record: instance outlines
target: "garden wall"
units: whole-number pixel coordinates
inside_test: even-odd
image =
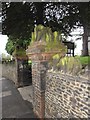
[[[17,79],[16,76],[16,67],[15,63],[3,63],[2,66],[2,76],[7,78],[11,80],[13,80],[14,84],[15,83]]]
[[[0,62],[0,79],[2,76],[2,64]]]
[[[90,117],[90,80],[87,79],[82,77],[76,77],[65,74],[63,74],[59,72],[47,72],[46,86],[45,97],[45,117],[48,118],[62,118],[60,117],[67,118],[71,117],[73,118],[75,117],[86,118]]]

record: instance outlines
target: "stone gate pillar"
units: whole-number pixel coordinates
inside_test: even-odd
[[[15,58],[16,70],[16,79],[15,84],[17,88],[19,85],[19,63],[17,58]]]
[[[45,88],[46,82],[45,84],[46,80],[46,75],[47,65],[47,61],[32,61],[32,77],[33,91],[33,109],[36,115],[40,118],[44,118],[45,112]]]
[[[41,51],[36,48],[34,48],[36,49],[32,48],[27,50],[27,54],[30,60],[31,58],[32,62],[32,76],[33,92],[33,110],[36,115],[43,120],[45,116],[45,95],[46,79],[46,74],[48,66],[48,62],[47,61],[43,55]]]

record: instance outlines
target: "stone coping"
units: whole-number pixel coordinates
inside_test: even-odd
[[[48,70],[47,75],[49,73],[53,74],[57,74],[57,77],[60,78],[66,78],[68,81],[73,80],[71,81],[82,82],[87,83],[87,81],[90,85],[90,81],[88,77],[87,78],[80,75],[76,76],[66,73],[63,73],[59,71],[52,71]]]

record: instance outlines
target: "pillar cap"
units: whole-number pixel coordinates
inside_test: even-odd
[[[61,56],[65,55],[59,51],[53,51],[55,50],[46,52],[45,49],[46,44],[43,42],[37,41],[39,42],[35,42],[35,44],[31,44],[26,51],[26,53],[29,59],[34,60],[40,60],[38,61],[44,60],[48,60],[52,59],[53,55],[57,54],[61,54]]]

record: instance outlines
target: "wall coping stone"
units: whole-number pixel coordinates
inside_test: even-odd
[[[89,78],[88,78],[81,76],[74,76],[70,74],[66,73],[62,73],[59,71],[52,71],[48,70],[47,75],[49,73],[53,74],[57,74],[58,77],[61,78],[59,77],[66,78],[67,78],[68,81],[72,80],[73,81],[82,82],[87,83],[87,81],[90,85],[90,81]]]

